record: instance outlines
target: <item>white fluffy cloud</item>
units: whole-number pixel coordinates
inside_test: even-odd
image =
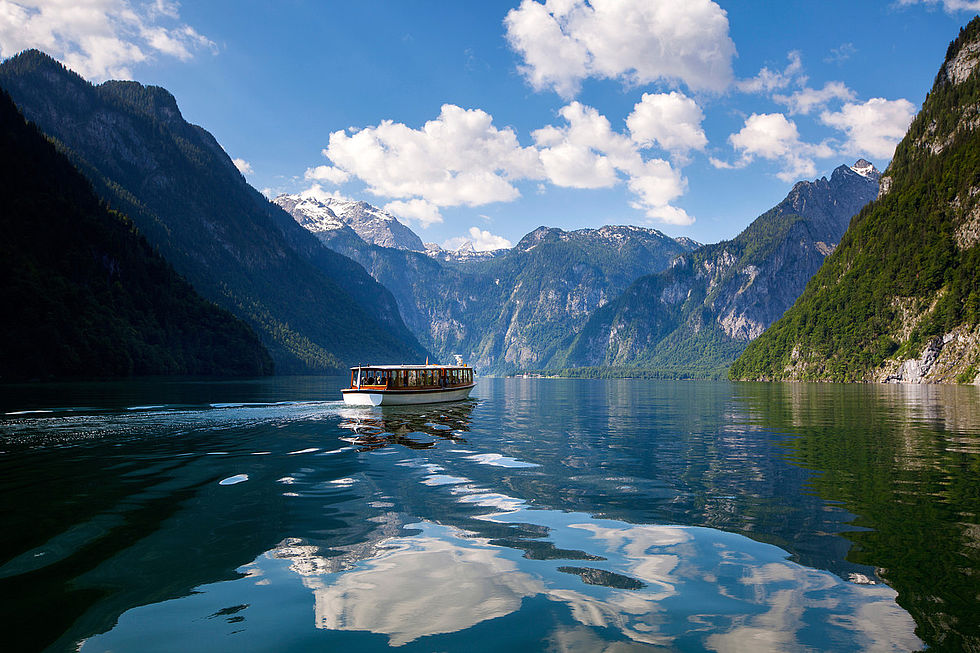
[[[808,114],[816,109],[824,107],[827,103],[833,100],[851,100],[855,99],[855,93],[842,82],[838,81],[832,81],[826,83],[822,89],[813,89],[805,87],[789,95],[783,95],[777,94],[773,96],[774,100],[788,107],[790,115],[799,114]]]
[[[472,244],[474,250],[479,251],[486,251],[513,247],[512,243],[506,238],[493,234],[486,230],[482,230],[473,225],[468,232],[468,237],[465,236],[450,238],[442,244],[445,249],[456,249],[468,242]]]
[[[389,203],[384,206],[384,210],[397,216],[410,220],[416,221],[424,228],[443,221],[443,218],[439,210],[439,207],[423,199],[415,198],[406,201],[398,200]]]
[[[582,80],[588,77],[618,79],[637,85],[661,80],[682,82],[692,89],[724,90],[732,80],[732,59],[735,54],[735,46],[729,35],[727,13],[711,0],[567,0],[522,0],[519,7],[508,12],[504,21],[508,43],[524,59],[520,69],[535,90],[551,88],[564,97],[573,97],[578,91]]]
[[[909,5],[922,3],[928,5],[937,5],[941,4],[947,13],[953,13],[957,11],[980,11],[980,0],[898,0],[900,5]]]
[[[625,175],[627,186],[637,199],[631,206],[645,212],[649,218],[674,224],[690,224],[694,220],[681,209],[670,206],[671,202],[683,194],[686,188],[686,181],[667,161],[660,159],[644,160],[639,150],[641,146],[625,135],[613,130],[607,118],[595,109],[573,101],[558,112],[567,124],[561,127],[549,126],[535,131],[532,135],[540,150],[541,161],[549,181],[560,186],[580,188],[593,188],[614,186]]]
[[[522,181],[546,180],[557,186],[572,188],[609,188],[624,181],[637,198],[633,205],[644,210],[651,219],[687,224],[693,220],[682,211],[668,205],[685,192],[686,182],[670,163],[661,159],[645,160],[640,151],[655,144],[677,148],[702,144],[703,135],[693,113],[701,114],[694,103],[679,93],[663,96],[645,96],[633,136],[614,130],[608,119],[593,108],[574,101],[558,111],[565,124],[547,126],[532,132],[535,146],[522,147],[512,129],[494,127],[492,117],[483,111],[444,105],[439,116],[416,129],[389,120],[365,129],[334,132],[324,153],[333,165],[307,169],[307,180],[340,182],[354,176],[366,184],[370,193],[393,200],[385,208],[396,215],[419,222],[423,227],[442,221],[441,208],[464,205],[475,206],[516,199],[520,194],[515,184]],[[664,120],[679,112],[686,116],[688,128],[671,137],[643,113],[657,102],[665,103]]]
[[[753,114],[747,118],[742,129],[729,137],[729,141],[735,150],[741,153],[741,158],[733,164],[711,159],[714,166],[722,168],[739,168],[749,164],[757,157],[779,162],[781,169],[776,176],[785,181],[793,181],[814,176],[816,172],[815,158],[825,158],[833,155],[835,150],[825,143],[811,144],[801,141],[796,124],[778,112],[770,114]]]
[[[890,159],[898,142],[903,138],[908,127],[915,115],[915,106],[906,99],[888,100],[881,98],[873,98],[862,104],[847,103],[837,112],[824,111],[821,115],[821,122],[845,132],[848,138],[841,148],[842,153],[864,156],[881,159]]]
[[[133,75],[129,66],[149,60],[158,55],[172,56],[187,61],[200,49],[215,49],[214,43],[190,26],[179,21],[178,4],[165,0],[137,3],[121,0],[0,0],[0,57],[9,57],[24,49],[35,48],[43,50],[86,78],[100,81],[110,77],[129,78]]]
[[[247,161],[242,158],[236,158],[232,160],[235,167],[244,175],[253,173],[253,168],[251,164]]]
[[[533,148],[521,147],[513,130],[495,128],[490,115],[479,109],[468,110],[449,104],[442,106],[440,115],[417,130],[387,119],[378,125],[350,133],[339,131],[332,133],[324,153],[337,168],[364,181],[371,192],[379,196],[401,199],[421,198],[438,207],[465,205],[472,206],[516,199],[520,194],[510,181],[522,178],[537,178],[541,176],[538,152]]]
[[[640,102],[635,105],[632,113],[627,117],[626,122],[633,140],[642,147],[649,147],[655,144],[683,160],[691,149],[701,150],[707,145],[707,139],[701,125],[705,115],[695,101],[679,92],[672,92],[667,94],[652,94],[644,93]]]
[[[347,172],[333,166],[322,165],[309,168],[305,171],[304,176],[305,180],[323,181],[338,185],[347,181],[350,176]]]

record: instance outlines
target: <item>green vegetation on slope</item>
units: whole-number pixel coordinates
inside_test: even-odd
[[[969,125],[980,109],[980,79],[975,71],[959,85],[948,81],[944,67],[904,140],[899,145],[886,175],[892,179],[891,191],[858,213],[836,251],[827,259],[794,306],[747,349],[731,368],[731,378],[864,380],[890,356],[916,358],[927,340],[961,325],[975,326],[980,318],[980,249],[971,242],[961,251],[956,239],[956,230],[975,217],[980,182],[980,133]],[[980,39],[980,19],[974,19],[951,45],[947,54],[947,63],[966,45]],[[922,318],[915,325],[909,322],[908,313]]]
[[[87,180],[31,125],[26,123],[7,94],[0,91],[0,234],[0,335],[0,380],[43,378],[179,374],[259,375],[272,373],[272,360],[248,325],[199,296],[148,244],[128,218],[100,204]]]

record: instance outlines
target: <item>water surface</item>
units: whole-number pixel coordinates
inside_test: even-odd
[[[463,650],[636,650],[732,651],[977,649],[980,645],[980,399],[977,388],[738,384],[693,382],[491,379],[481,381],[471,401],[423,407],[348,408],[338,401],[341,378],[280,378],[234,382],[159,381],[5,387],[0,394],[0,473],[4,515],[0,543],[0,599],[14,650],[155,651]]]

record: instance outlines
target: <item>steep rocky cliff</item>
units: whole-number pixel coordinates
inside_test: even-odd
[[[808,281],[841,238],[852,216],[878,192],[878,171],[863,159],[852,167],[839,166],[829,178],[797,183],[783,201],[761,216],[733,240],[702,247],[673,261],[669,270],[638,279],[621,296],[595,312],[565,351],[550,361],[549,367],[642,367],[708,373],[724,368],[791,305]]]
[[[980,368],[980,223],[980,84],[980,21],[977,17],[952,42],[932,88],[883,177],[880,196],[856,217],[836,252],[830,256],[793,307],[745,351],[731,369],[732,378],[902,382],[977,382]]]

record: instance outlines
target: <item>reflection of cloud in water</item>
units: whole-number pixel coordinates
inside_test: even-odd
[[[630,524],[573,513],[526,509],[515,498],[480,493],[469,498],[493,498],[492,504],[504,503],[512,511],[495,513],[489,520],[502,524],[535,524],[547,526],[554,546],[577,546],[606,558],[588,563],[596,569],[643,581],[643,588],[618,588],[585,584],[577,575],[559,572],[562,560],[514,559],[488,540],[447,526],[425,522],[408,526],[422,531],[418,536],[405,535],[394,519],[384,530],[388,535],[374,540],[340,564],[338,558],[320,558],[313,548],[284,544],[277,556],[292,558],[291,568],[314,593],[316,627],[325,629],[363,631],[387,635],[395,647],[429,635],[462,631],[484,621],[517,612],[524,598],[541,595],[566,607],[575,623],[598,631],[559,627],[551,637],[558,649],[598,642],[603,629],[612,629],[635,643],[672,647],[693,637],[710,650],[796,651],[814,641],[837,642],[848,648],[875,651],[911,650],[920,646],[911,617],[895,604],[895,592],[886,586],[849,584],[833,574],[787,561],[782,550],[738,535],[705,528]]]
[[[427,635],[455,632],[516,611],[525,597],[543,593],[543,581],[519,570],[516,563],[501,557],[499,548],[487,545],[485,541],[463,538],[446,527],[424,524],[422,536],[393,538],[385,543],[385,550],[378,556],[359,565],[357,569],[339,576],[334,584],[325,584],[319,579],[305,579],[314,590],[316,627],[338,630],[361,630],[388,635],[392,646],[398,646]]]

